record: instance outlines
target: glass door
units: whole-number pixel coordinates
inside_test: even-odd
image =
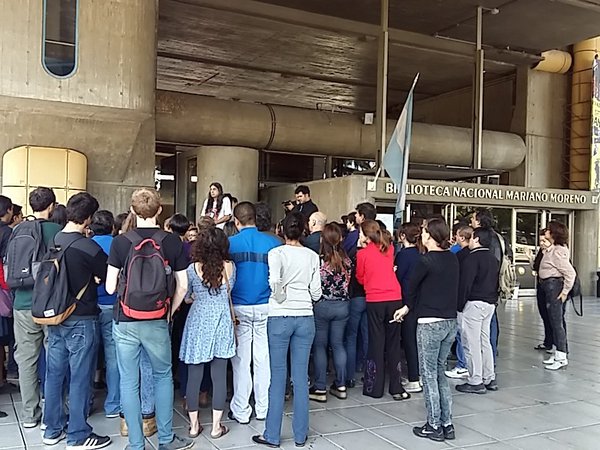
[[[539,246],[539,233],[544,217],[544,212],[533,210],[523,210],[513,209],[513,216],[512,239],[513,257],[519,290],[519,296],[535,296],[536,282],[536,278],[532,270],[530,262],[529,255],[535,255]]]

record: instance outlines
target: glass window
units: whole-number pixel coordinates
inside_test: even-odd
[[[43,31],[42,62],[45,69],[54,76],[59,77],[67,77],[73,74],[76,70],[77,52],[77,22],[78,0],[44,0],[44,18]]]

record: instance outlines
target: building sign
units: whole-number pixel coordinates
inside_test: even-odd
[[[408,181],[406,194],[409,200],[416,201],[462,202],[469,203],[478,203],[482,205],[489,204],[519,206],[531,206],[535,205],[551,207],[564,207],[570,209],[586,209],[593,208],[590,192],[584,191],[573,191],[545,189],[534,189],[506,186],[478,185],[463,183],[449,183],[418,181]],[[399,189],[393,182],[385,182],[384,193],[390,195],[397,195]]]

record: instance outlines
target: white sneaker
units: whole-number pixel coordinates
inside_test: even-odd
[[[36,428],[38,426],[38,422],[37,421],[33,421],[31,422],[23,422],[22,424],[23,428],[28,429]]]
[[[46,424],[42,422],[40,426],[40,430],[43,431],[45,431],[47,429],[47,425]]]
[[[416,381],[414,382],[408,382],[408,383],[404,385],[406,392],[411,393],[419,393],[423,391],[423,389],[420,383],[421,382]]]
[[[50,446],[58,444],[61,441],[65,439],[67,435],[63,430],[57,437],[53,438],[43,438],[43,443]]]
[[[548,359],[542,361],[544,365],[549,365],[554,364],[555,360],[555,357],[553,353]]]
[[[464,368],[455,367],[455,368],[449,371],[445,371],[445,373],[446,377],[454,379],[459,379],[468,378],[469,374],[468,369]]]
[[[555,355],[553,358],[554,360],[552,364],[550,364],[546,365],[545,369],[552,370],[558,370],[568,365],[568,361],[566,355],[566,353],[562,352],[556,351]]]

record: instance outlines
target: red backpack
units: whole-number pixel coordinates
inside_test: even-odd
[[[135,229],[123,235],[131,242],[130,252],[119,275],[119,304],[124,316],[139,320],[152,320],[164,318],[168,311],[175,288],[173,272],[163,250],[163,241],[169,235],[166,231],[159,230],[150,238],[145,239],[138,234]]]

